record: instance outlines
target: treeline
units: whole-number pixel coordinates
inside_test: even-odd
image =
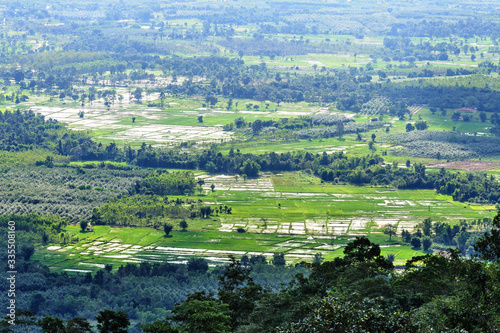
[[[63,241],[66,236],[64,233],[68,220],[55,215],[45,216],[32,213],[31,214],[23,215],[12,214],[0,215],[0,230],[3,235],[7,235],[8,230],[16,231],[16,238],[18,239],[18,243],[23,248],[29,247],[34,251],[33,245],[37,243],[58,242]],[[1,240],[2,245],[6,245],[7,237],[5,237]],[[10,221],[14,221],[14,223],[10,223]],[[29,261],[29,257],[25,259]],[[29,256],[34,253],[33,251]]]
[[[180,203],[168,201],[170,200],[159,196],[147,195],[134,195],[115,200],[113,199],[98,208],[93,209],[91,220],[94,224],[101,225],[115,225],[130,226],[132,225],[150,227],[159,227],[161,222],[166,220],[166,218],[170,219],[177,218],[186,218],[190,216],[190,210]]]
[[[490,175],[478,173],[452,173],[443,168],[438,172],[432,172],[426,173],[426,166],[417,163],[411,168],[408,160],[407,168],[399,168],[397,164],[382,166],[383,159],[378,156],[370,156],[366,158],[356,157],[337,159],[320,167],[315,171],[320,178],[325,181],[342,182],[360,185],[370,184],[375,185],[390,185],[402,189],[434,189],[439,193],[452,196],[455,201],[485,203],[500,203],[500,184]]]
[[[192,172],[171,172],[159,170],[150,174],[136,184],[135,189],[137,193],[146,194],[154,194],[162,196],[165,195],[178,195],[191,194],[195,186],[195,179]]]
[[[244,174],[250,177],[257,177],[260,171],[286,171],[309,170],[315,173],[325,181],[334,181],[362,185],[366,184],[381,185],[392,185],[402,189],[434,189],[443,194],[452,195],[455,201],[467,201],[497,203],[500,198],[500,184],[491,181],[490,177],[480,173],[455,174],[443,169],[438,173],[425,173],[426,167],[417,163],[413,168],[398,168],[396,164],[383,166],[383,157],[376,155],[370,155],[362,157],[348,157],[342,153],[326,154],[312,154],[308,152],[298,152],[277,154],[273,152],[259,155],[245,154],[231,149],[228,155],[223,155],[215,149],[206,150],[199,155],[191,154],[178,154],[172,151],[166,151],[145,146],[137,158],[138,165],[147,167],[180,168],[188,166],[192,169],[196,168],[213,173],[231,173]]]
[[[308,41],[300,39],[283,41],[279,41],[275,39],[266,38],[262,35],[256,33],[252,39],[228,38],[219,42],[218,44],[235,52],[246,55],[257,56],[267,56],[273,59],[277,56],[289,56],[302,55],[310,53],[327,53],[335,51],[336,47],[326,43],[320,44],[313,44]]]
[[[500,29],[500,24],[490,20],[486,21],[478,18],[469,18],[465,20],[458,20],[457,22],[426,20],[415,22],[408,21],[404,23],[398,23],[392,24],[391,29],[386,35],[406,37],[446,37],[459,36],[466,39],[473,38],[480,35],[479,39],[483,41],[483,37],[489,37],[494,40],[500,37],[499,33]]]
[[[15,112],[7,110],[4,112],[0,112],[0,150],[13,151],[24,151],[42,148],[63,155],[70,155],[79,160],[115,160],[118,156],[118,147],[113,143],[106,146],[94,142],[88,135],[81,131],[72,131],[66,128],[66,125],[60,123],[56,120],[50,119],[46,120],[44,116],[35,113],[31,110],[21,112],[18,108]]]
[[[400,85],[391,83],[383,87],[381,91],[386,97],[398,100],[406,98],[408,104],[427,104],[434,107],[453,108],[457,109],[462,107],[471,108],[476,108],[481,111],[496,112],[500,109],[500,92],[487,88],[468,87],[464,86],[448,87],[441,86],[437,84],[426,84]]]
[[[228,155],[223,155],[214,147],[199,153],[180,153],[176,150],[169,150],[143,145],[136,151],[129,147],[120,150],[113,142],[106,146],[96,143],[81,133],[70,132],[54,122],[46,122],[42,117],[36,116],[31,112],[6,113],[2,117],[12,126],[5,126],[1,129],[9,133],[11,140],[4,139],[4,149],[20,146],[19,150],[39,147],[35,145],[29,146],[25,143],[39,142],[44,143],[44,124],[48,127],[48,131],[54,127],[58,129],[50,141],[53,150],[61,154],[71,154],[72,158],[82,160],[88,159],[126,161],[141,167],[195,169],[205,170],[210,173],[224,173],[245,175],[249,177],[257,177],[260,171],[285,171],[310,170],[326,181],[335,180],[357,184],[369,183],[386,185],[394,184],[399,188],[434,188],[440,191],[443,183],[436,186],[433,174],[425,175],[425,167],[417,166],[410,172],[397,168],[381,167],[382,158],[374,155],[362,157],[348,157],[341,153],[320,155],[303,152],[277,154],[273,152],[260,155],[246,154],[231,149]],[[163,195],[189,193],[195,186],[194,177],[188,173],[174,174],[157,172],[147,177],[136,188],[137,193],[143,193]],[[453,195],[455,200],[463,201],[498,202],[498,184],[493,184],[489,187],[484,187],[484,176],[472,173],[462,180],[461,186],[449,185],[453,190],[445,190],[446,194]],[[52,166],[51,158],[43,162],[47,166]],[[24,131],[14,131],[18,123]],[[453,183],[455,176],[450,175],[449,181]],[[53,141],[60,141],[57,146],[53,147]],[[19,145],[19,140],[24,145]],[[30,131],[36,131],[30,135]],[[74,144],[74,148],[68,149]]]
[[[253,122],[248,123],[241,117],[236,118],[234,122],[224,125],[223,130],[230,131],[236,128],[243,128],[247,127],[252,129],[253,135],[258,134],[263,130],[271,128],[274,130],[297,130],[309,128],[316,126],[343,126],[343,123],[354,122],[354,119],[339,115],[315,115],[311,116],[301,116],[297,118],[282,118],[278,120],[271,119],[263,120],[258,119]]]

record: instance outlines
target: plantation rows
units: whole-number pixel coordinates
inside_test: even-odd
[[[316,126],[323,125],[330,126],[335,125],[341,122],[353,122],[354,120],[350,118],[348,118],[342,115],[328,114],[327,115],[323,114],[319,114],[317,115],[312,115],[311,117],[313,126],[314,125],[318,125]]]
[[[481,156],[495,156],[500,155],[500,138],[494,137],[485,137],[473,136],[462,133],[454,132],[420,131],[414,131],[409,133],[389,135],[388,140],[400,144],[404,147],[395,148],[390,152],[397,155],[404,155],[435,158],[448,158],[452,159],[459,158],[477,158]]]
[[[119,170],[95,169],[51,168],[39,167],[35,168],[14,167],[1,169],[2,176],[0,180],[0,214],[25,214],[34,213],[46,215],[56,214],[64,218],[89,218],[93,207],[99,206],[113,198],[117,198],[132,189],[136,182],[146,175],[148,171],[142,170],[125,171]]]
[[[367,102],[362,105],[361,112],[369,114],[387,114],[389,111],[390,102],[387,98],[383,97],[379,98],[373,98]]]

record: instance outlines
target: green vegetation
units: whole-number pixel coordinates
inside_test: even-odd
[[[104,332],[305,332],[321,329],[337,331],[481,332],[498,330],[497,273],[495,242],[499,203],[500,67],[498,63],[500,18],[495,2],[409,2],[397,0],[382,3],[367,1],[197,1],[136,3],[132,1],[36,1],[11,3],[0,8],[4,18],[0,35],[0,229],[4,236],[16,222],[19,283],[16,299],[19,330],[65,331]],[[2,294],[0,304],[10,301]]]

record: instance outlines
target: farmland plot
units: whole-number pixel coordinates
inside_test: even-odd
[[[388,224],[395,225],[398,235],[404,230],[413,231],[414,227],[429,216],[432,220],[456,224],[463,219],[491,218],[495,214],[486,207],[469,205],[452,201],[450,197],[437,194],[430,190],[405,190],[395,191],[389,188],[320,184],[316,178],[303,173],[264,174],[258,179],[243,180],[232,175],[220,175],[214,176],[201,173],[197,176],[205,180],[199,196],[206,205],[229,205],[232,209],[231,214],[222,213],[206,219],[188,219],[189,228],[184,232],[175,224],[170,237],[165,237],[163,231],[159,229],[96,227],[94,233],[80,233],[77,226],[68,226],[71,236],[81,238],[78,243],[65,246],[52,246],[37,251],[36,257],[41,258],[56,270],[93,270],[108,262],[117,267],[127,262],[158,261],[184,263],[191,257],[200,256],[206,258],[211,266],[226,262],[230,256],[256,255],[261,254],[270,259],[274,252],[284,252],[287,263],[296,263],[304,260],[311,261],[316,253],[322,253],[326,259],[342,255],[342,247],[355,236],[366,235],[385,246],[383,252],[396,254],[396,263],[402,263],[417,252],[398,242],[397,237],[391,241],[383,232]],[[213,183],[215,187],[214,192],[209,186]]]

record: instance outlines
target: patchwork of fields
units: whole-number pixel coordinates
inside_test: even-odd
[[[203,256],[213,265],[226,262],[230,255],[237,256],[262,254],[270,259],[274,252],[284,252],[288,263],[311,261],[316,253],[321,253],[327,259],[342,255],[342,246],[358,235],[369,235],[372,241],[381,245],[384,254],[390,253],[395,254],[397,264],[402,264],[418,252],[405,245],[401,245],[397,236],[391,240],[382,232],[387,224],[396,225],[399,234],[403,229],[413,231],[414,226],[430,216],[434,221],[444,221],[454,225],[463,219],[470,220],[494,216],[494,207],[471,205],[452,201],[451,197],[440,195],[430,190],[396,190],[389,188],[321,184],[317,178],[303,173],[285,173],[276,175],[264,174],[258,179],[245,180],[231,176],[199,174],[206,182],[199,196],[207,205],[227,205],[232,207],[232,214],[223,214],[205,219],[188,219],[188,231],[182,231],[176,226],[170,237],[165,237],[162,230],[143,228],[121,228],[97,225],[94,232],[81,233],[78,226],[68,226],[68,233],[79,238],[79,242],[65,246],[50,246],[36,252],[35,259],[42,260],[54,270],[79,271],[94,271],[109,262],[116,268],[123,264],[150,261],[184,262],[192,256]],[[244,228],[245,233],[238,233],[238,228]],[[211,191],[210,184],[215,184],[215,191]]]
[[[139,145],[143,142],[151,144],[167,145],[190,141],[197,142],[225,142],[231,140],[232,132],[223,131],[222,126],[232,122],[239,117],[244,117],[248,122],[256,119],[296,117],[306,115],[328,113],[328,109],[315,106],[311,106],[306,103],[288,103],[278,107],[276,103],[239,100],[240,106],[234,106],[230,109],[226,108],[227,102],[222,100],[216,107],[210,109],[203,106],[204,100],[188,100],[171,97],[164,100],[165,108],[147,106],[150,102],[155,101],[159,104],[159,93],[150,93],[140,104],[133,100],[125,88],[117,88],[115,92],[123,98],[107,107],[104,99],[96,99],[93,103],[82,107],[78,102],[69,102],[65,100],[45,100],[34,97],[35,101],[25,102],[20,105],[44,116],[70,125],[73,130],[91,130],[96,138],[103,142],[113,141],[119,144],[126,144]],[[256,108],[245,108],[245,103],[249,103]],[[198,120],[200,116],[204,118],[202,122]],[[83,117],[79,116],[83,111]]]

